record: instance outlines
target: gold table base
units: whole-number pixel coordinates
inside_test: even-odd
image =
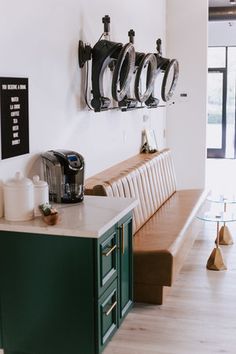
[[[218,247],[214,248],[207,262],[207,269],[212,270],[220,271],[221,270],[226,270],[227,268],[224,263],[223,258],[221,251],[222,250]]]
[[[206,264],[207,269],[212,270],[219,271],[228,269],[224,263],[223,256],[220,249],[219,244],[220,236],[219,221],[217,221],[217,235],[215,243],[216,241],[216,246],[211,253],[211,254],[207,262],[207,266]]]
[[[219,244],[222,245],[232,245],[234,243],[233,240],[231,233],[228,227],[229,226],[224,225],[220,228],[219,235]]]

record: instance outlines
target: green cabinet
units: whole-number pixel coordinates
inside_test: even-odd
[[[2,331],[3,347],[7,354],[52,354],[75,353],[78,347],[77,353],[90,354],[95,352],[94,343],[96,338],[95,323],[96,304],[95,291],[94,265],[92,256],[94,251],[93,239],[77,238],[6,232],[0,232],[0,262],[1,292],[0,297],[2,313]]]
[[[2,323],[1,308],[0,309],[0,348],[2,348],[3,347],[2,342],[2,327],[1,329]]]
[[[0,299],[1,319],[0,328],[1,332],[0,343],[6,354],[96,354],[101,352],[108,341],[115,332],[132,304],[132,223],[131,214],[129,214],[99,238],[92,238],[45,235],[16,232],[0,231]]]

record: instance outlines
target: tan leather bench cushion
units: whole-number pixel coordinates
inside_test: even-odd
[[[176,190],[176,182],[174,169],[170,150],[166,149],[161,152],[153,154],[140,154],[119,164],[119,167],[115,166],[101,173],[86,181],[86,193],[91,194],[120,197],[135,197],[139,200],[139,204],[134,210],[134,233],[142,227],[150,218]]]
[[[106,181],[110,180],[115,179],[119,176],[124,173],[127,173],[133,169],[145,163],[149,160],[154,158],[168,149],[164,149],[163,151],[152,154],[138,154],[113,166],[109,168],[104,170],[97,174],[85,180],[85,193],[88,194],[94,194],[93,189],[94,191],[94,187],[101,185]]]
[[[171,286],[176,275],[183,263],[185,257],[188,251],[191,247],[196,237],[196,228],[198,220],[191,221],[205,198],[205,193],[201,190],[182,190],[175,193],[152,217],[136,234],[134,238],[134,282],[137,283],[162,285]]]

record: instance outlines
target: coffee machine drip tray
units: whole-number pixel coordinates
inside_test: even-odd
[[[62,185],[61,198],[61,202],[66,203],[74,203],[79,202],[83,200],[83,186],[82,184],[70,183],[65,183],[63,184]]]

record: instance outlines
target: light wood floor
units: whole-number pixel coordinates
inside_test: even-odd
[[[235,236],[235,245],[221,247],[229,270],[220,272],[207,270],[205,266],[209,255],[214,246],[213,242],[215,237],[215,223],[202,223],[202,227],[198,237],[174,286],[164,305],[158,306],[152,305],[136,304],[105,350],[103,354],[195,354],[236,353],[236,222],[229,225]]]

